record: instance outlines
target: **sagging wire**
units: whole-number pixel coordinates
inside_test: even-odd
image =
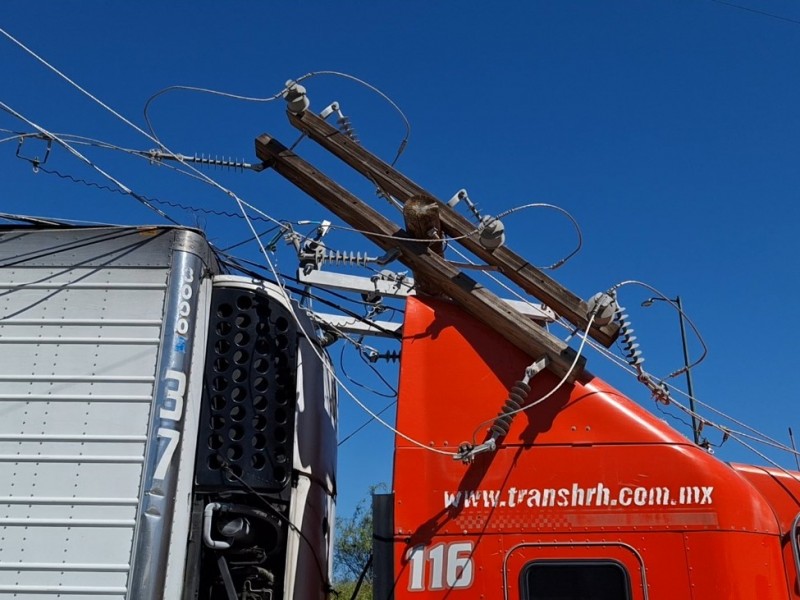
[[[173,85],[162,89],[153,94],[146,100],[143,111],[145,123],[151,135],[159,146],[164,147],[155,132],[149,113],[150,106],[154,100],[167,93],[175,91],[185,91],[208,94],[236,100],[258,103],[266,103],[275,101],[283,97],[289,89],[288,85],[272,96],[260,97],[247,96],[201,87],[182,85]],[[309,72],[289,82],[290,83],[298,83],[319,76],[337,76],[357,83],[375,93],[391,105],[400,116],[405,126],[406,132],[390,165],[395,165],[407,146],[411,131],[410,121],[395,101],[379,88],[356,76],[341,72],[329,70],[322,70]],[[306,136],[302,135],[293,145],[291,150]]]
[[[786,445],[707,403],[706,403],[693,396],[695,403],[734,423],[755,435],[748,434],[714,422],[699,413],[692,411],[684,405],[671,397],[671,404],[689,416],[694,416],[702,428],[707,426],[720,431],[723,435],[723,440],[739,436],[761,444],[775,448],[796,456],[800,456],[800,451]],[[637,373],[626,361],[603,346],[590,339],[586,343],[601,356],[635,377]],[[687,392],[668,382],[663,382],[670,392],[680,395],[686,398],[691,398]],[[562,321],[555,322],[567,330],[572,330],[572,326]],[[666,412],[672,418],[678,418]],[[659,405],[659,411],[664,412]],[[686,426],[690,425],[681,420]]]
[[[719,444],[711,444],[707,442],[707,446],[714,445],[718,447],[723,445],[728,439],[732,439],[736,442],[788,476],[795,481],[800,482],[800,474],[790,471],[753,446],[742,439],[745,438],[766,445],[772,446],[790,453],[796,457],[800,455],[797,450],[780,443],[772,444],[766,443],[764,439],[759,439],[741,432],[732,429],[712,422],[702,417],[698,414],[680,403],[673,401],[676,406],[685,413],[697,419],[701,427],[705,426],[709,426],[720,431],[723,435],[722,440]]]
[[[274,101],[280,99],[285,91],[285,88],[279,92],[271,96],[265,97],[254,97],[235,94],[201,87],[182,85],[172,85],[158,91],[150,96],[146,101],[143,109],[144,119],[148,129],[151,135],[159,146],[164,147],[156,134],[149,115],[149,109],[152,102],[159,97],[167,93],[180,90],[207,94],[237,100],[258,103],[265,103]]]
[[[299,329],[308,340],[312,349],[331,376],[345,393],[364,411],[387,429],[414,445],[433,453],[449,456],[456,456],[454,452],[442,450],[425,444],[400,431],[381,418],[361,401],[345,384],[326,360],[314,342],[308,335],[291,303],[291,299],[283,284],[275,267],[261,241],[257,240],[267,264],[275,277],[288,305],[292,308],[291,313]],[[248,223],[255,236],[255,231],[248,219]]]
[[[344,352],[347,346],[342,346],[340,354],[340,364],[343,372],[346,378],[356,385],[379,396],[386,398],[396,398],[398,394],[397,390],[387,381],[373,365],[365,359],[363,353],[370,351],[375,351],[375,349],[363,343],[363,335],[357,339],[343,331],[339,327],[329,324],[325,326],[333,330],[338,337],[345,340],[357,350],[360,357],[365,363],[391,392],[391,394],[387,394],[373,389],[353,379],[348,375],[344,366]],[[362,320],[366,323],[371,323],[369,315]]]
[[[127,195],[129,195],[160,216],[175,225],[180,225],[180,223],[158,208],[152,205],[147,199],[140,195],[106,172],[65,141],[41,127],[4,103],[0,100],[0,108],[15,117],[24,122],[63,147],[70,153],[96,171],[117,186]],[[35,168],[41,168],[39,165],[34,164]],[[4,31],[0,28],[0,32]]]
[[[155,150],[141,150],[128,148],[93,138],[72,134],[55,133],[54,135],[71,144],[87,146],[108,150],[114,150],[146,160],[149,164],[167,168],[207,184],[205,179],[193,173],[163,161],[167,153],[162,153],[163,156],[158,156]],[[52,142],[51,138],[39,133],[30,133],[17,137],[6,138],[0,142],[13,140],[18,141],[19,145],[17,153],[18,157],[32,163],[34,167],[34,172],[38,172],[45,160],[31,159],[21,156],[20,151],[24,140],[33,138]],[[176,160],[186,162],[198,162],[206,166],[210,161],[178,154]],[[112,189],[77,178],[60,175],[64,179],[70,178],[77,183],[83,183],[91,187],[96,187],[110,191],[117,191]],[[193,210],[177,203],[162,202],[160,203],[187,210]],[[242,216],[226,211],[218,211],[219,216]],[[257,170],[255,165],[246,165],[250,168]]]
[[[294,83],[299,83],[303,81],[314,77],[326,75],[339,77],[353,81],[363,86],[377,94],[385,100],[398,112],[404,123],[406,132],[390,165],[394,166],[407,147],[411,132],[411,125],[409,120],[400,107],[385,93],[375,86],[355,76],[342,72],[330,70],[323,70],[319,71],[312,71],[294,80]]]
[[[316,295],[305,289],[284,285],[288,290],[301,297],[306,297],[336,309],[355,320],[368,324],[388,336],[399,340],[401,336],[398,332],[389,330],[346,308],[336,303]],[[214,247],[214,251],[225,258],[220,258],[220,262],[254,278],[269,281],[278,285],[271,277],[265,277],[262,265],[248,260],[224,254],[219,249]],[[369,306],[368,302],[354,299],[323,288],[318,288],[322,291],[344,301],[362,305]],[[280,278],[302,284],[299,280],[288,275],[281,273]],[[402,313],[400,309],[392,308],[390,310]],[[243,264],[246,264],[256,270],[248,269]]]
[[[702,347],[702,351],[701,356],[689,365],[684,366],[664,377],[663,379],[672,379],[699,365],[706,358],[708,351],[707,346],[699,330],[689,316],[674,302],[652,285],[636,280],[627,280],[614,285],[609,291],[609,294],[615,294],[617,290],[630,285],[637,285],[648,290],[659,298],[670,304],[676,311],[678,311],[689,324]]]
[[[705,419],[687,407],[679,403],[675,402],[676,406],[688,415],[692,416],[698,420],[702,426],[709,426],[722,432],[723,436],[722,441],[715,446],[721,446],[729,439],[733,440],[794,480],[800,483],[800,473],[790,471],[750,444],[740,438],[744,438],[759,442],[761,444],[773,446],[773,444],[768,444],[762,439],[755,438],[743,433],[712,422]],[[775,447],[785,451],[795,456],[800,456],[800,452],[781,443],[776,443]]]
[[[559,268],[581,251],[583,243],[583,238],[581,229],[578,222],[571,213],[559,206],[548,203],[530,203],[509,209],[498,214],[494,219],[499,220],[522,210],[533,208],[546,208],[558,211],[570,220],[575,230],[577,237],[577,245],[569,254],[549,266],[536,267],[541,270],[555,270]]]
[[[535,267],[541,270],[554,270],[560,267],[577,254],[582,249],[582,235],[579,225],[572,215],[564,209],[555,205],[544,203],[530,203],[509,209],[494,217],[488,217],[489,221],[498,221],[501,217],[510,215],[520,211],[535,208],[550,208],[561,212],[567,216],[575,227],[578,239],[577,247],[566,256],[552,265]],[[406,242],[429,243],[433,241],[446,243],[466,239],[480,233],[485,226],[485,222],[466,233],[456,236],[435,238],[417,238],[401,237],[397,235],[381,234],[343,225],[331,224],[330,228],[339,230],[359,233],[363,235],[384,239],[399,240]],[[478,267],[482,266],[471,263]]]
[[[248,238],[229,246],[220,249],[221,252],[229,252],[232,250],[251,242],[252,240],[249,236]],[[260,233],[258,237],[263,237],[269,234],[274,232],[279,227],[274,225],[272,227],[268,228]],[[242,216],[237,214],[238,217]]]
[[[142,194],[137,194],[142,198],[151,203],[170,207],[176,209],[194,213],[220,217],[241,219],[245,218],[240,213],[197,207],[177,202],[160,199]],[[126,196],[131,194],[118,187],[113,187],[63,173],[55,169],[49,169],[40,165],[38,171],[81,185],[99,190]],[[253,220],[269,222],[268,220],[260,216],[253,216]],[[251,241],[249,237],[247,241]]]
[[[47,68],[55,73],[79,91],[133,129],[157,144],[166,152],[172,155],[184,166],[197,175],[199,179],[214,187],[236,202],[240,210],[245,216],[248,225],[252,227],[249,216],[245,210],[245,206],[277,224],[280,222],[245,202],[232,191],[193,166],[187,163],[163,144],[140,127],[115,110],[77,83],[0,27],[0,33],[24,50]],[[46,135],[53,136],[49,132],[42,130],[28,121],[29,125]]]
[[[170,151],[153,136],[146,132],[83,88],[1,28],[1,33],[78,90],[131,127],[161,146],[166,151]],[[218,189],[236,201],[241,211],[261,249],[277,281],[281,281],[276,271],[253,227],[250,218],[245,209],[245,205],[263,215],[268,220],[278,223],[279,222],[241,200],[237,195],[214,180],[183,161],[183,165],[197,173],[197,178]],[[412,439],[393,428],[379,418],[360,402],[332,372],[334,379],[367,413],[372,415],[379,422],[405,439],[425,449],[452,456],[454,453],[439,450],[425,445]],[[308,74],[297,80],[300,81],[314,75],[329,74],[342,76],[348,78],[357,79],[342,73],[334,72],[319,72]],[[281,284],[279,287],[289,300],[289,296]],[[402,143],[395,162],[405,147]],[[330,366],[322,360],[327,369],[331,370]],[[300,330],[306,335],[303,327],[301,325]],[[298,317],[293,313],[292,313],[296,321]],[[431,240],[420,240],[425,243]],[[588,336],[584,336],[584,344]],[[316,349],[312,342],[312,348]],[[47,132],[42,131],[46,136]]]
[[[759,433],[758,437],[720,424],[712,421],[673,399],[674,404],[687,415],[692,416],[697,420],[701,428],[708,426],[723,432],[723,443],[729,436],[736,435],[741,437],[788,453],[796,456],[800,456],[800,452],[784,444]]]
[[[317,356],[320,362],[340,388],[366,413],[374,420],[399,437],[420,448],[436,454],[454,457],[456,453],[436,448],[425,444],[398,430],[383,419],[362,402],[344,383],[331,366],[317,346],[317,341],[311,339],[302,324],[292,303],[291,298],[277,270],[260,240],[256,238],[266,262],[276,281],[278,288],[282,292],[285,301],[291,308],[290,313],[298,326],[298,329],[307,340],[312,350]],[[255,231],[248,219],[248,224],[253,232]]]
[[[559,206],[542,202],[535,202],[514,207],[504,211],[495,217],[489,217],[493,221],[497,221],[504,217],[520,211],[532,208],[549,208],[564,214],[572,223],[578,238],[577,246],[568,254],[551,265],[535,267],[541,271],[549,270],[553,271],[559,268],[581,251],[583,244],[583,235],[579,224],[571,214]],[[353,232],[368,236],[392,240],[400,240],[407,242],[429,243],[434,240],[430,238],[412,238],[373,232],[342,225],[331,224],[331,229]],[[480,233],[485,226],[485,222],[466,233],[456,236],[438,238],[434,241],[446,243],[455,242],[468,238]],[[459,265],[467,268],[485,270],[493,270],[492,265],[481,265],[469,260],[468,265]],[[467,259],[463,254],[457,252],[463,258]],[[457,263],[451,263],[457,267]]]
[[[376,390],[354,379],[347,373],[344,362],[345,349],[349,346],[343,345],[340,351],[340,367],[342,372],[349,381],[355,385],[378,396],[389,399],[397,397],[397,391],[390,387],[393,393],[389,394]],[[361,351],[356,345],[359,354],[360,356]],[[370,365],[374,369],[374,365]]]

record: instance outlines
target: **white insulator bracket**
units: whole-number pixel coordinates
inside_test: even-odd
[[[588,308],[587,319],[594,313],[594,324],[597,326],[603,326],[609,323],[614,319],[618,306],[614,297],[604,292],[598,292],[589,299],[587,303]]]
[[[285,83],[285,90],[283,94],[284,99],[287,101],[288,109],[292,114],[299,114],[308,109],[310,105],[310,101],[306,94],[306,88],[295,81],[290,80]]]
[[[478,232],[479,236],[478,241],[483,247],[489,250],[493,250],[501,246],[505,243],[505,229],[503,224],[500,220],[493,217],[487,216],[482,219]]]

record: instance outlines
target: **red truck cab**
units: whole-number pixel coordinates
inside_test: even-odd
[[[480,454],[468,465],[452,458],[462,442],[482,443],[493,419],[531,359],[493,331],[446,301],[409,297],[404,326],[397,427],[421,446],[401,436],[396,437],[393,496],[376,500],[376,598],[476,598],[522,600],[794,599],[798,597],[797,515],[800,510],[799,473],[723,463],[605,382],[586,372],[574,383],[566,383],[546,400],[517,415],[496,451]],[[529,404],[552,390],[560,380],[547,370],[532,378]]]

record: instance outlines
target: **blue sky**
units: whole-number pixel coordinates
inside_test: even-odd
[[[0,6],[0,26],[141,127],[146,98],[165,86],[183,84],[266,98],[281,90],[284,81],[311,71],[334,70],[353,74],[381,88],[404,110],[412,125],[411,139],[398,168],[444,199],[463,187],[490,214],[531,202],[550,202],[570,211],[582,226],[584,250],[554,276],[584,298],[626,279],[644,280],[670,296],[679,294],[710,349],[707,360],[693,371],[697,397],[783,441],[796,421],[795,340],[800,332],[793,308],[800,292],[798,263],[800,100],[800,22],[800,6],[789,0],[740,0],[739,5],[785,18],[779,19],[712,0],[468,2],[232,2],[112,3],[89,1],[31,3],[7,0]],[[253,138],[267,131],[288,144],[297,136],[284,117],[282,102],[249,103],[177,91],[157,99],[151,113],[159,137],[174,151],[232,156],[254,161]],[[77,92],[7,40],[0,37],[0,100],[47,130],[94,137],[123,147],[147,150],[155,145]],[[40,172],[16,157],[17,143],[0,143],[1,209],[8,212],[133,224],[163,222],[131,198],[91,188]],[[236,211],[229,197],[197,181],[120,152],[89,148],[86,155],[123,183],[144,196],[210,210]],[[403,123],[385,101],[351,81],[321,75],[306,82],[314,109],[338,100],[367,148],[390,159],[404,133]],[[390,482],[392,436],[374,423],[340,448],[341,511],[348,513],[372,483]],[[626,286],[620,296],[638,328],[649,371],[663,376],[682,365],[676,314],[663,304],[640,309],[648,291]],[[240,196],[278,219],[322,219],[330,216],[275,174],[208,172]],[[571,250],[575,236],[568,222],[553,211],[526,210],[506,219],[509,245],[536,264],[550,264]],[[214,242],[225,246],[249,237],[242,220],[161,206],[180,222],[205,229]],[[387,208],[360,178],[307,141],[297,151],[379,208]],[[647,391],[601,356],[590,353],[589,368],[652,409]],[[54,149],[45,167],[99,183],[102,178],[59,149]],[[350,348],[344,355],[349,374],[373,387],[381,387]],[[336,232],[326,239],[332,248],[375,252],[356,236]],[[342,395],[342,434],[364,422],[363,414]],[[725,460],[764,462],[730,441],[716,451]],[[0,112],[0,128],[27,132],[32,128]],[[295,270],[293,254],[281,246],[278,259],[284,273]],[[380,410],[388,400],[360,391],[363,401]],[[44,145],[26,141],[22,154],[42,155]],[[254,243],[239,248],[242,256],[259,261]],[[700,344],[690,339],[691,354],[700,354]]]

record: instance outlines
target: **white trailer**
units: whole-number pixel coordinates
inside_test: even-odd
[[[31,228],[0,229],[0,544],[0,598],[176,599],[212,599],[325,598],[328,581],[336,457],[336,405],[327,360],[317,345],[313,327],[275,286],[253,279],[224,274],[202,233],[180,228]]]

